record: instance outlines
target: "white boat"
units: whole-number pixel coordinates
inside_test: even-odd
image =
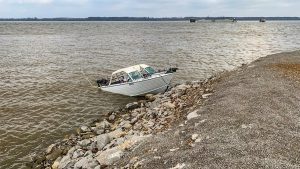
[[[143,64],[133,66],[129,67],[117,70],[118,71],[113,72],[109,80],[105,79],[97,80],[98,87],[102,89],[101,90],[109,92],[114,93],[130,96],[142,96],[150,93],[155,94],[166,91],[168,88],[173,77],[173,73],[176,72],[177,68],[169,68],[168,70],[159,72],[154,70],[153,68],[147,65]]]

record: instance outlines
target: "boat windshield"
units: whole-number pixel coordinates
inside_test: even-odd
[[[143,77],[141,75],[138,71],[132,71],[134,72],[129,73],[130,77],[134,80],[137,80]]]
[[[156,73],[156,71],[151,67],[148,67],[144,68],[148,73],[149,74],[151,75]]]

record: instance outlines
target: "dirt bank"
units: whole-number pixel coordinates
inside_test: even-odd
[[[155,135],[145,141],[131,152],[125,153],[125,157],[118,161],[115,167],[120,168],[124,166],[130,167],[151,168],[268,168],[300,168],[300,70],[300,50],[295,52],[275,54],[260,59],[248,65],[243,66],[236,70],[225,74],[220,78],[218,82],[212,85],[213,94],[205,101],[203,105],[196,106],[196,111],[193,112],[196,117],[189,120],[185,119],[180,123],[175,123],[171,129],[166,132]]]

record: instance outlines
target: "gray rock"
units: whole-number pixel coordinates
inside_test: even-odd
[[[101,121],[103,122],[97,123],[95,124],[98,129],[101,129],[99,128],[104,129],[110,128],[111,124],[106,120]]]
[[[97,128],[97,126],[94,131],[95,134],[100,135],[104,133],[105,131],[105,130],[101,128]]]
[[[83,156],[84,155],[84,151],[81,149],[76,149],[78,150],[74,151],[72,158],[75,159]]]
[[[97,160],[100,164],[101,165],[109,166],[116,162],[116,161],[120,160],[123,155],[124,154],[122,150],[121,151],[118,147],[114,147],[114,148],[106,150],[100,153],[96,158]]]
[[[58,169],[64,169],[74,165],[75,164],[74,161],[72,161],[70,156],[69,155],[65,155],[67,156],[64,156],[61,160],[59,164]]]
[[[132,102],[134,103],[129,103],[124,107],[128,110],[132,110],[138,108],[139,106],[138,102]]]
[[[110,140],[121,137],[126,133],[121,129],[119,128],[109,133],[108,134],[108,135],[110,139]]]
[[[90,132],[91,130],[89,127],[85,126],[81,126],[80,128],[81,132]]]
[[[76,149],[77,148],[73,147],[68,151],[67,155],[72,156]]]
[[[125,138],[123,137],[121,138],[116,139],[115,145],[116,144],[117,145],[121,145],[123,142],[124,144]]]
[[[91,156],[87,156],[82,158],[78,161],[75,163],[74,168],[75,169],[93,169],[99,165],[97,161],[90,155]]]
[[[78,142],[79,145],[83,147],[87,147],[91,142],[91,140],[89,139],[85,139],[83,140]]]
[[[110,115],[108,119],[111,121],[115,120],[115,115]]]
[[[98,150],[102,150],[102,148],[106,146],[111,140],[109,136],[107,134],[104,134],[100,135],[96,137],[95,136],[96,143],[97,141],[97,146]]]
[[[187,120],[189,120],[197,117],[200,115],[197,114],[198,110],[196,110],[192,112],[187,115]]]
[[[84,157],[91,155],[93,155],[92,151],[90,150],[89,150],[84,153]]]

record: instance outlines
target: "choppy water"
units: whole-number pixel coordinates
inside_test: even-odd
[[[93,82],[100,76],[105,76],[117,69],[122,67],[140,63],[146,63],[160,68],[172,65],[181,68],[175,78],[176,83],[188,80],[203,79],[214,73],[224,70],[229,70],[244,63],[250,62],[260,57],[278,52],[300,49],[300,22],[268,22],[264,23],[252,22],[224,23],[197,23],[193,24],[186,22],[0,22],[0,168],[25,168],[24,164],[32,153],[37,152],[69,133],[82,124],[90,122],[93,118],[101,117],[101,113],[123,105],[136,99],[102,92],[91,86],[89,80]]]

